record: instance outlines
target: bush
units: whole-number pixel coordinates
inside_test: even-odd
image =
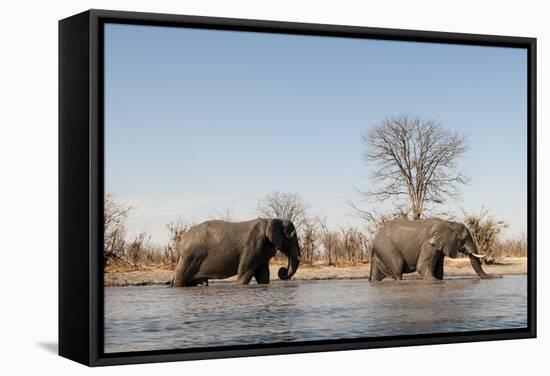
[[[516,239],[509,239],[502,242],[499,242],[498,246],[499,252],[499,257],[527,257],[527,241],[524,233],[520,238]]]
[[[170,237],[168,244],[164,247],[163,252],[163,259],[165,263],[171,264],[175,264],[178,260],[179,249],[183,235],[195,224],[186,223],[179,221],[174,221],[176,222],[171,222],[166,226],[168,230]]]
[[[500,245],[498,237],[501,232],[509,226],[504,221],[493,218],[487,209],[482,208],[479,214],[471,214],[465,213],[464,218],[464,223],[468,228],[478,248],[478,253],[486,255],[485,260],[493,260],[498,257],[501,257]]]
[[[123,257],[126,245],[125,241],[126,233],[125,223],[130,211],[133,210],[131,206],[117,202],[112,194],[106,194],[104,202],[104,257],[106,261],[110,261]]]
[[[325,226],[321,236],[321,243],[323,247],[323,252],[319,255],[324,259],[326,264],[331,266],[344,265],[355,265],[365,263],[368,259],[368,243],[366,236],[355,228],[351,227],[343,228],[339,231],[330,231]]]

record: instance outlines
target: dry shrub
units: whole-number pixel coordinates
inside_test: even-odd
[[[106,262],[123,257],[125,246],[126,228],[125,226],[127,218],[132,208],[131,206],[117,202],[113,195],[107,194],[104,201],[104,257]]]
[[[465,213],[464,216],[464,223],[468,228],[478,248],[478,253],[486,255],[484,261],[491,261],[500,256],[498,237],[501,232],[509,226],[504,221],[493,218],[490,214],[488,210],[482,207],[479,214]]]
[[[527,257],[527,242],[526,238],[523,233],[520,238],[514,239],[509,239],[502,241],[498,243],[499,257]]]
[[[362,233],[353,227],[342,228],[340,231],[330,231],[325,226],[322,234],[321,241],[323,249],[321,254],[325,261],[325,265],[336,266],[345,266],[358,265],[367,262],[368,256],[369,243],[367,237]]]
[[[136,235],[126,248],[126,256],[129,261],[134,264],[143,261],[147,258],[147,254],[151,252],[149,246],[150,236],[143,232]]]
[[[305,263],[312,264],[315,260],[319,258],[320,237],[322,229],[322,220],[318,215],[313,217],[309,217],[304,219],[301,227],[301,231],[299,231],[299,237],[301,252],[301,261]]]
[[[160,247],[150,243],[151,236],[145,232],[139,233],[129,240],[126,227],[126,221],[133,207],[120,202],[111,194],[106,194],[104,204],[104,249],[105,271],[124,271],[146,269],[151,267],[166,266],[171,267],[177,260],[177,248],[183,235],[192,225],[179,222],[173,222],[167,225],[170,235],[170,240],[166,246]]]
[[[177,263],[178,259],[179,249],[183,236],[190,228],[195,225],[192,223],[185,223],[180,220],[171,222],[166,226],[170,237],[168,244],[164,246],[163,251],[163,258],[165,263],[169,264],[173,264]]]

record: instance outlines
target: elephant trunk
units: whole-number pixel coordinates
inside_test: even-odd
[[[291,278],[296,272],[298,268],[299,264],[299,248],[298,241],[296,237],[295,237],[290,240],[289,248],[285,253],[288,258],[288,264],[287,268],[281,267],[278,271],[278,277],[282,280],[287,280]]]
[[[485,273],[481,266],[481,262],[480,260],[485,256],[477,254],[477,249],[475,245],[471,245],[464,248],[464,253],[468,255],[472,266],[474,270],[481,279],[489,279],[500,278],[503,276],[496,275],[492,275]]]
[[[282,267],[278,270],[278,275],[281,280],[287,280],[291,278],[294,275],[298,268],[299,263],[299,259],[295,257],[292,256],[288,258],[288,268]]]

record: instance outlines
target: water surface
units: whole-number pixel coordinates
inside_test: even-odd
[[[169,288],[165,286],[113,287],[105,288],[105,306],[104,349],[106,353],[282,342],[387,336],[495,329],[522,328],[527,327],[527,276],[506,276],[502,279],[481,280],[476,277],[453,278],[432,282],[413,280],[396,282],[388,281],[372,284],[365,279],[312,281],[277,281],[270,284],[241,286],[230,282],[211,283],[209,287]]]

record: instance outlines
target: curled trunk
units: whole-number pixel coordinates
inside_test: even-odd
[[[300,250],[298,240],[294,233],[294,236],[288,240],[284,247],[283,252],[288,258],[288,264],[287,268],[281,267],[278,271],[278,275],[281,280],[287,280],[291,278],[296,272],[298,268],[299,264],[299,260]]]
[[[291,278],[295,273],[298,269],[299,261],[297,257],[290,256],[288,259],[288,268],[282,267],[278,270],[278,275],[281,280],[287,280]]]

